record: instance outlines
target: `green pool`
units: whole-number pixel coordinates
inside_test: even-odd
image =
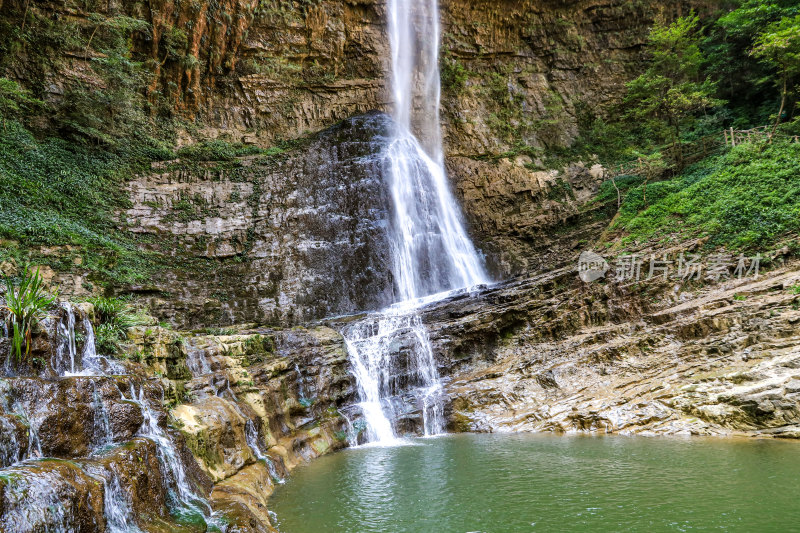
[[[281,533],[380,532],[419,532],[632,531],[800,531],[800,442],[763,440],[517,435],[460,435],[412,441],[411,445],[387,448],[356,448],[328,456],[296,469],[287,483],[276,491],[270,501]]]

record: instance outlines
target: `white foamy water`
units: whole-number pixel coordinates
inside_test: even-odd
[[[422,415],[424,435],[436,435],[444,430],[443,409],[444,395],[428,333],[418,313],[420,306],[447,296],[452,291],[488,283],[488,278],[481,260],[462,223],[460,210],[450,189],[445,169],[439,120],[440,106],[440,76],[438,66],[440,31],[437,0],[388,0],[388,25],[392,54],[392,84],[395,130],[384,153],[384,171],[391,194],[393,212],[389,231],[396,304],[347,327],[343,331],[359,391],[361,412],[366,422],[366,439],[368,443],[393,444],[399,441],[395,424],[404,399],[412,398]],[[401,356],[401,344],[407,352]]]

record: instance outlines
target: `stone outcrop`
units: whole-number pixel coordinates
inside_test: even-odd
[[[145,294],[159,292],[168,296],[154,296],[150,302],[158,314],[173,318],[183,326],[252,322],[290,325],[327,316],[381,307],[392,299],[393,286],[388,267],[390,261],[386,231],[389,214],[388,184],[383,178],[383,163],[380,156],[391,121],[384,115],[376,113],[351,119],[308,140],[305,147],[282,156],[261,156],[238,161],[229,168],[176,161],[128,184],[133,205],[124,215],[131,230],[156,243],[156,249],[172,257],[164,275],[137,290]]]
[[[3,424],[2,446],[4,463],[0,475],[0,529],[23,532],[44,531],[67,531],[96,532],[105,531],[110,505],[126,505],[132,520],[145,531],[182,531],[171,514],[168,492],[171,481],[169,467],[160,459],[156,441],[142,437],[144,401],[154,410],[165,435],[172,431],[176,450],[186,450],[178,434],[166,427],[167,415],[160,407],[161,389],[158,383],[131,376],[106,377],[82,376],[52,380],[33,377],[3,378],[0,382],[0,394],[4,421],[13,420],[12,428],[23,428],[9,436],[7,423]],[[184,457],[188,482],[202,495],[208,492],[209,481],[200,470]],[[143,391],[134,398],[133,389]]]
[[[590,431],[632,434],[670,434],[717,435],[738,433],[797,437],[800,426],[800,396],[796,391],[800,365],[799,297],[793,289],[800,279],[797,263],[792,263],[752,279],[684,285],[658,281],[624,283],[612,280],[587,284],[579,281],[575,267],[492,288],[473,298],[464,298],[429,309],[425,314],[443,371],[451,377],[447,389],[452,402],[451,427],[458,430],[485,431]]]
[[[126,374],[113,376],[83,375],[55,378],[47,374],[65,357],[53,355],[64,340],[65,307],[57,307],[35,333],[36,352],[55,363],[36,372],[43,374],[0,378],[0,529],[27,532],[46,530],[104,532],[117,519],[148,532],[205,531],[208,517],[223,516],[229,532],[260,532],[272,530],[265,502],[274,488],[297,465],[347,445],[348,435],[355,430],[339,409],[352,405],[355,392],[342,336],[328,328],[276,330],[242,327],[213,334],[178,332],[156,325],[131,327],[124,348]],[[80,316],[95,316],[90,306],[83,306]],[[24,374],[21,365],[13,372]]]
[[[270,526],[266,501],[276,485],[296,466],[314,458],[346,446],[348,432],[352,431],[346,417],[338,410],[353,403],[355,392],[353,379],[348,372],[348,361],[342,337],[325,326],[310,329],[274,330],[237,330],[224,335],[194,335],[186,338],[180,352],[166,350],[167,357],[188,365],[192,372],[188,377],[181,374],[165,381],[165,389],[182,392],[182,401],[169,412],[201,469],[215,483],[209,497],[212,506],[240,531],[263,531]],[[164,364],[153,357],[149,362],[159,365]]]

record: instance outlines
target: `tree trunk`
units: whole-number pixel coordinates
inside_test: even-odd
[[[781,117],[784,109],[787,96],[788,75],[786,67],[784,68],[783,75],[783,80],[782,97],[781,102],[776,121],[773,127],[772,133],[770,137],[770,141],[771,143],[773,138],[781,121]]]

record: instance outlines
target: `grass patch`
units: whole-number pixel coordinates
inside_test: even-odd
[[[100,323],[96,331],[96,347],[102,353],[108,355],[115,355],[121,352],[120,343],[124,341],[127,329],[137,326],[152,325],[154,319],[141,310],[135,308],[128,297],[95,297],[88,300],[95,306],[95,312]]]
[[[51,137],[40,140],[17,122],[8,122],[6,131],[0,137],[0,174],[3,178],[3,185],[0,189],[0,238],[5,240],[0,246],[0,261],[10,257],[20,262],[32,262],[51,265],[58,270],[69,270],[76,264],[98,275],[99,280],[114,280],[125,283],[145,280],[152,266],[149,256],[138,250],[132,239],[118,230],[114,218],[114,211],[130,204],[120,185],[134,172],[164,153],[154,144],[132,139],[123,154]],[[37,248],[43,246],[73,246],[75,251],[68,253],[37,255]]]
[[[255,146],[240,144],[234,144],[221,140],[205,140],[194,144],[186,146],[178,150],[177,155],[184,159],[192,161],[218,161],[227,162],[234,161],[236,158],[247,155],[253,155],[261,153],[261,149]]]
[[[772,145],[747,144],[739,146],[722,155],[709,158],[689,168],[676,178],[647,185],[645,198],[645,188],[642,184],[629,191],[622,206],[619,219],[614,227],[625,231],[623,242],[644,242],[677,233],[682,238],[708,236],[712,245],[724,245],[734,249],[744,249],[773,244],[786,234],[800,230],[800,144],[777,143]]]

